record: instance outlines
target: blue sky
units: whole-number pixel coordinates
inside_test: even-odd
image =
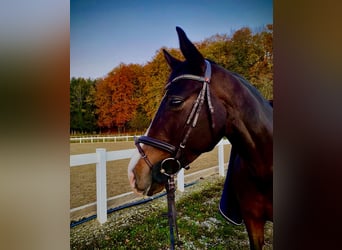
[[[103,0],[70,0],[70,77],[98,78],[104,76],[121,63],[134,63],[143,64],[151,60],[157,50],[164,46],[171,48],[178,48],[178,40],[175,27],[179,26],[183,28],[191,41],[198,42],[216,34],[228,34],[242,27],[247,26],[253,29],[262,27],[267,24],[273,23],[273,0],[267,0],[186,0],[181,1],[177,0],[170,1],[166,0],[128,0],[124,1],[118,0],[107,1]]]

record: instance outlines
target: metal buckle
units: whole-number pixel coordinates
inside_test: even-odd
[[[160,171],[161,173],[166,175],[169,176],[175,175],[181,168],[181,164],[177,159],[173,158],[165,158],[161,163],[161,169]]]

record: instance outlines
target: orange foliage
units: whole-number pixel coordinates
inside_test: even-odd
[[[115,68],[103,79],[97,82],[96,89],[95,105],[97,106],[97,123],[99,127],[111,129],[124,127],[126,125],[136,128],[150,121],[156,112],[164,92],[164,87],[167,82],[170,72],[170,70],[166,62],[161,48],[157,50],[152,60],[143,65],[135,64],[126,65],[122,64]],[[267,99],[273,99],[273,25],[267,25],[266,29],[259,33],[253,34],[251,30],[246,27],[236,31],[232,37],[225,35],[215,35],[201,42],[196,44],[204,56],[216,62],[229,70],[239,73],[254,84],[263,94]],[[178,49],[165,48],[174,56],[182,60],[184,59]]]
[[[121,64],[109,73],[105,78],[98,82],[96,89],[96,98],[95,103],[97,107],[98,121],[98,126],[109,128],[117,127],[119,128],[124,126],[126,122],[133,118],[138,104],[138,100],[135,94],[136,89],[140,87],[139,78],[141,74],[141,66],[137,65],[127,65]]]

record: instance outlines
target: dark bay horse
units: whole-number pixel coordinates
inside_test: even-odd
[[[236,73],[231,72],[212,62],[204,59],[202,55],[187,37],[183,30],[177,27],[181,51],[185,57],[185,61],[181,61],[171,56],[168,52],[164,50],[164,55],[172,71],[168,82],[165,87],[165,93],[158,110],[147,132],[136,141],[137,152],[132,158],[128,167],[129,180],[132,187],[136,192],[150,196],[163,190],[169,174],[176,173],[179,169],[188,165],[204,152],[212,150],[222,137],[226,136],[232,144],[232,151],[224,190],[220,204],[221,213],[237,224],[243,220],[248,232],[251,249],[262,249],[264,242],[264,226],[266,221],[273,221],[273,108],[250,83]],[[225,203],[232,202],[230,198],[226,201],[223,194],[228,193],[233,197],[233,206]],[[228,215],[224,213],[225,208],[229,210]]]

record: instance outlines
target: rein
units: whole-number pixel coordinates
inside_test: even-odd
[[[175,185],[174,176],[176,175],[171,175],[168,179],[168,181],[166,185],[165,185],[167,192],[168,215],[169,228],[170,232],[170,249],[173,250],[175,249],[175,245],[181,246],[180,245],[182,244],[179,238],[177,222],[177,215],[175,203]]]
[[[210,113],[212,129],[215,127],[213,116],[214,110],[211,100],[209,84],[211,77],[211,65],[209,61],[205,60],[206,68],[204,77],[188,74],[184,74],[176,77],[166,85],[166,88],[173,83],[179,80],[185,79],[198,81],[203,83],[203,86],[194,103],[191,111],[187,118],[186,125],[188,128],[183,139],[180,143],[178,148],[166,142],[147,136],[140,136],[139,138],[135,138],[135,144],[141,156],[149,167],[152,169],[153,165],[150,161],[140,145],[142,143],[159,149],[167,152],[171,154],[171,157],[164,159],[161,163],[161,168],[160,172],[168,177],[168,182],[164,185],[167,191],[168,211],[168,218],[170,230],[170,249],[174,250],[175,244],[175,233],[176,235],[178,244],[180,243],[179,240],[177,223],[176,218],[175,195],[175,185],[174,178],[181,168],[189,169],[189,166],[182,166],[180,160],[182,153],[186,146],[187,141],[192,130],[197,124],[201,109],[206,99]]]

